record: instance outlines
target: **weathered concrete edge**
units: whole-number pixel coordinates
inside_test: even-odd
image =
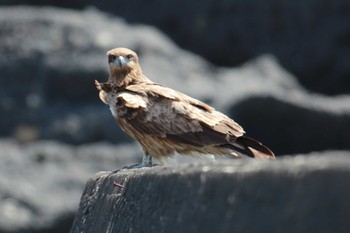
[[[350,223],[345,219],[350,213],[350,205],[346,201],[350,193],[350,156],[341,155],[336,157],[316,156],[301,156],[281,159],[271,162],[247,161],[249,162],[226,161],[213,164],[198,164],[175,167],[157,167],[138,170],[123,170],[117,173],[105,172],[98,173],[88,181],[81,200],[79,211],[75,219],[71,232],[151,232],[156,229],[160,232],[177,232],[181,230],[188,232],[229,232],[233,230],[243,230],[247,232],[269,231],[304,232],[315,230],[322,232],[332,231],[343,232],[350,227]],[[246,220],[255,219],[254,226]],[[204,207],[205,211],[199,210]],[[310,217],[314,216],[317,221]],[[188,220],[194,218],[193,222]]]

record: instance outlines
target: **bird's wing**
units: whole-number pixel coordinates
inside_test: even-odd
[[[215,109],[208,105],[198,100],[188,96],[180,92],[174,90],[170,88],[165,87],[155,83],[144,83],[146,84],[136,85],[131,85],[126,88],[127,90],[144,95],[145,96],[149,95],[152,96],[158,96],[162,98],[166,98],[172,100],[180,101],[180,100],[202,109],[205,111],[211,112],[215,110]]]
[[[158,137],[167,138],[176,142],[186,143],[197,146],[217,145],[232,142],[237,138],[244,134],[244,130],[233,120],[209,106],[184,94],[162,86],[154,84],[155,85],[138,85],[126,87],[128,92],[118,94],[118,98],[127,109],[128,116],[126,118],[129,124],[131,125],[141,133],[152,135]]]

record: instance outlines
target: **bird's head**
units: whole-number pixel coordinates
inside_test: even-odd
[[[139,70],[140,68],[138,62],[138,58],[137,54],[133,51],[129,49],[125,48],[116,48],[107,52],[109,67],[111,73],[128,73],[131,71]]]

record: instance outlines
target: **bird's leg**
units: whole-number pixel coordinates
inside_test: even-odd
[[[130,166],[126,166],[122,168],[124,169],[130,169],[139,168],[148,167],[152,167],[152,156],[147,153],[144,153],[142,161],[140,164],[135,164]]]
[[[142,160],[142,163],[140,164],[143,164],[147,167],[151,167],[152,165],[152,155],[151,157],[148,153],[144,153]]]

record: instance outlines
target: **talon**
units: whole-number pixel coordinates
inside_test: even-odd
[[[130,166],[126,166],[122,168],[124,169],[134,169],[146,167],[150,167],[154,166],[152,164],[152,157],[147,153],[146,152],[143,156],[142,162],[139,164],[135,164]]]
[[[123,169],[136,169],[148,167],[152,167],[152,164],[151,164],[139,163],[141,164],[137,164],[126,166],[124,166]]]

